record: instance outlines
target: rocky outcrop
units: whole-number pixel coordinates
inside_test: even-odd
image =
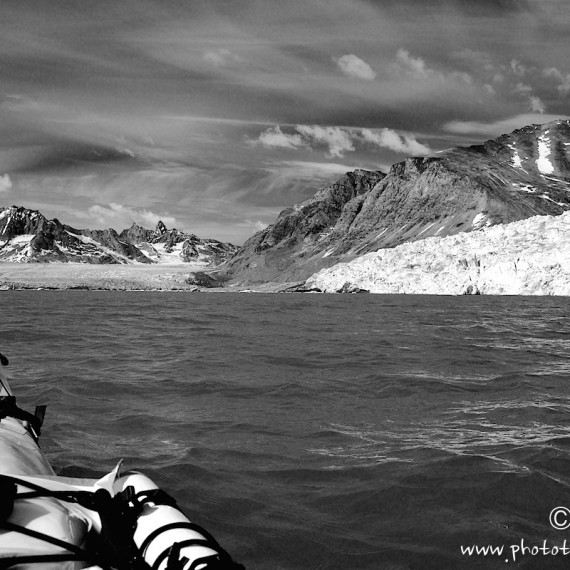
[[[134,260],[143,263],[149,263],[148,257],[139,249],[134,245],[128,241],[122,240],[115,230],[111,228],[112,229],[100,230],[79,230],[80,235],[85,236],[102,245],[112,251],[117,253],[127,259]]]
[[[433,237],[366,254],[346,263],[342,263],[313,275],[304,285],[304,289],[333,293],[353,292],[365,290],[372,293],[440,294],[453,295],[503,294],[516,295],[570,295],[570,253],[567,245],[570,240],[570,211],[558,216],[538,216],[509,224],[493,226],[477,232],[463,233],[443,238]]]
[[[191,263],[204,267],[213,267],[228,259],[236,250],[235,246],[212,240],[203,240],[192,234],[186,234],[174,229],[169,231],[163,223],[159,222],[155,230],[148,230],[135,224],[119,234],[113,229],[100,230],[76,229],[63,224],[56,219],[48,221],[40,212],[20,207],[15,207],[0,209],[0,262],[73,262],[97,264],[156,263]]]
[[[134,244],[140,243],[144,243],[152,241],[155,233],[154,231],[147,229],[133,222],[131,227],[122,231],[119,236],[121,240]]]
[[[431,156],[410,158],[393,166],[387,175],[360,171],[348,174],[336,184],[320,192],[312,199],[281,213],[276,222],[250,239],[226,266],[234,282],[284,281],[308,278],[309,274],[339,262],[347,261],[369,252],[435,236],[443,237],[524,219],[537,215],[559,215],[570,208],[570,121],[557,121],[546,125],[533,125],[476,146],[451,149]],[[360,179],[359,192],[355,188],[349,200],[334,200],[338,192],[343,198],[351,194],[338,189],[350,189],[355,186],[354,178]],[[335,215],[325,216],[319,214],[330,210]]]

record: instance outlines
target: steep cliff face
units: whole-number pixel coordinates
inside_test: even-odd
[[[230,275],[235,275],[246,281],[263,281],[297,279],[303,279],[321,267],[335,262],[334,258],[323,257],[324,248],[332,231],[342,233],[361,208],[363,197],[386,175],[381,172],[357,170],[348,173],[334,184],[317,192],[313,197],[282,212],[275,223],[251,237],[229,262],[220,269]]]
[[[60,223],[57,219],[47,220],[40,212],[20,207],[14,206],[10,208],[0,209],[0,262],[73,262],[97,264],[156,263],[182,263],[189,262],[205,267],[210,267],[220,264],[231,256],[237,250],[235,246],[211,240],[203,240],[192,234],[186,234],[174,229],[169,231],[163,223],[159,222],[155,231],[149,230],[135,224],[119,234],[113,229],[100,230],[76,229]]]
[[[570,209],[570,121],[557,121],[546,125],[533,125],[476,146],[452,149],[427,157],[410,158],[393,166],[385,177],[377,173],[350,173],[341,181],[319,193],[311,200],[283,212],[274,224],[248,241],[226,266],[235,282],[303,280],[315,271],[366,253],[434,236],[442,237],[524,219],[536,215],[558,215]],[[361,179],[360,189],[341,204],[333,199],[332,188],[350,186],[355,175]],[[336,215],[329,217],[312,215],[315,201],[319,204],[318,211],[332,209]],[[315,232],[306,231],[314,226]]]

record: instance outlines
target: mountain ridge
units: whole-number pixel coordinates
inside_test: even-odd
[[[77,229],[61,223],[57,218],[49,220],[38,211],[25,208],[21,206],[14,206],[7,208],[0,208],[0,262],[42,263],[57,262],[74,262],[94,264],[120,264],[139,263],[143,264],[170,263],[190,263],[205,267],[214,267],[225,261],[237,250],[236,246],[214,240],[202,239],[193,234],[182,232],[175,229],[167,229],[163,222],[159,221],[155,230],[149,230],[135,224],[120,233],[111,228],[103,230]]]

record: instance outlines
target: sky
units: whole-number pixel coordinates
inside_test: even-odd
[[[134,222],[152,229],[160,219],[169,227],[239,244],[274,220],[280,211],[307,198],[353,169],[385,170],[408,156],[424,156],[452,146],[475,144],[526,125],[570,117],[570,59],[568,55],[570,5],[564,0],[53,0],[2,0],[0,4],[0,206],[26,206],[77,228],[122,230]]]

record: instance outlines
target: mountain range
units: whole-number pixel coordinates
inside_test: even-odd
[[[136,224],[118,234],[114,229],[99,230],[77,229],[61,223],[58,219],[48,220],[40,212],[16,206],[0,209],[0,262],[73,262],[97,264],[126,264],[135,262],[148,264],[163,263],[191,263],[198,266],[208,267],[220,265],[237,251],[237,246],[209,239],[202,239],[194,235],[167,228],[160,220],[154,231],[146,229]]]
[[[241,248],[172,229],[159,222],[153,231],[135,224],[119,233],[112,229],[102,230],[74,229],[55,220],[47,220],[41,213],[16,206],[0,209],[0,261],[45,262],[59,261],[104,264],[130,264],[191,263],[209,271],[210,286],[224,282],[236,288],[265,283],[304,282],[319,271],[360,258],[366,254],[432,238],[484,231],[491,227],[537,216],[558,216],[570,209],[570,121],[560,120],[543,125],[530,125],[479,145],[453,148],[423,157],[408,158],[392,166],[389,172],[358,170],[346,173],[341,179],[317,192],[314,196],[281,212],[274,223],[254,235]]]
[[[254,235],[221,269],[232,281],[244,284],[271,281],[302,281],[319,270],[383,248],[388,248],[434,236],[443,237],[465,232],[470,232],[539,215],[559,215],[570,208],[570,121],[560,120],[543,125],[531,125],[480,145],[454,148],[425,157],[409,158],[392,166],[388,174],[359,170],[347,174],[336,183],[320,191],[312,198],[281,212],[275,223]]]

